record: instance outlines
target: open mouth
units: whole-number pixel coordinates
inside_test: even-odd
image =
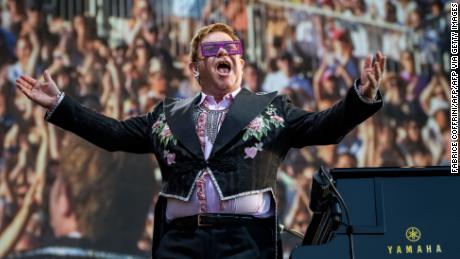
[[[218,62],[216,68],[217,68],[217,72],[221,75],[228,75],[230,73],[232,66],[231,68],[231,63],[225,60],[223,60]]]

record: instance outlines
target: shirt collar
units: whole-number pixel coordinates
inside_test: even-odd
[[[240,87],[239,86],[236,90],[230,93],[229,93],[222,98],[221,102],[230,98],[233,102],[233,100],[237,94],[241,91],[242,88]],[[195,105],[197,106],[201,105],[204,101],[207,98],[212,100],[215,101],[213,96],[209,95],[207,95],[203,92],[201,92],[201,96],[200,101]]]

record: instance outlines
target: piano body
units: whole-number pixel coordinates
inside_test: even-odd
[[[335,185],[348,206],[350,212],[355,259],[422,258],[439,258],[460,259],[460,175],[450,173],[450,167],[428,167],[426,168],[370,168],[334,169],[329,172],[335,181]],[[350,247],[346,224],[346,215],[342,206],[338,209],[330,205],[333,210],[318,210],[318,203],[315,208],[311,206],[314,214],[311,224],[305,236],[303,244],[292,250],[291,259],[335,259],[350,258]],[[314,191],[319,189],[315,177],[312,193],[312,206],[315,198]],[[343,222],[337,225],[337,221]]]

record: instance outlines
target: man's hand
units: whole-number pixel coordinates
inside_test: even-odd
[[[47,71],[43,73],[45,81],[42,82],[31,77],[23,75],[23,76],[16,80],[16,86],[31,100],[37,104],[47,109],[50,109],[56,103],[58,94],[60,93],[60,91],[56,84]]]
[[[361,81],[360,90],[362,95],[370,99],[374,100],[377,94],[385,68],[386,64],[386,57],[381,52],[377,52],[376,59],[374,63],[372,61],[372,56],[366,57],[364,68],[361,73]]]

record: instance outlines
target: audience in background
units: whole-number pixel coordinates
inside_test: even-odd
[[[205,23],[223,21],[232,25],[243,39],[247,63],[242,85],[255,92],[277,90],[290,96],[294,104],[307,110],[323,110],[339,100],[357,77],[363,59],[375,50],[383,48],[389,58],[387,73],[382,85],[385,102],[384,109],[354,131],[338,145],[318,147],[291,151],[279,173],[280,218],[288,226],[304,233],[311,217],[308,207],[311,178],[317,166],[336,167],[419,166],[448,164],[449,118],[448,114],[450,93],[444,65],[447,54],[448,1],[438,0],[413,1],[407,0],[363,0],[341,1],[298,0],[284,1],[332,12],[333,17],[290,8],[264,4],[248,9],[248,0],[230,1],[223,0],[161,1],[133,0],[130,17],[121,18],[103,33],[100,26],[108,26],[98,18],[82,13],[68,19],[42,7],[41,1],[5,0],[0,9],[0,235],[4,234],[26,205],[32,206],[30,190],[44,174],[51,175],[59,171],[59,165],[67,156],[62,152],[72,141],[66,134],[43,121],[44,114],[14,88],[13,82],[21,73],[36,77],[46,69],[56,78],[58,85],[65,93],[92,108],[120,120],[148,112],[165,96],[184,98],[194,95],[200,90],[187,67],[188,42],[194,30]],[[13,242],[12,250],[17,252],[43,246],[49,237],[48,225],[55,217],[38,208],[28,218],[24,218],[18,239]],[[143,234],[139,236],[138,248],[150,252],[154,199],[146,216],[128,219],[133,230],[140,224],[145,225]],[[88,183],[94,178],[82,179],[90,172],[98,172],[96,168],[79,167],[75,163],[73,175],[59,176],[61,190],[69,187],[78,198],[78,183]],[[157,194],[160,177],[154,160],[147,172],[155,172],[154,177],[133,188],[151,188]],[[256,48],[250,50],[249,24],[254,22]],[[129,179],[134,171],[126,170],[117,177]],[[127,198],[128,190],[114,196],[121,201]],[[103,169],[112,164],[97,163],[97,168]],[[94,179],[92,184],[97,185],[101,179]],[[69,182],[75,177],[76,183]]]

